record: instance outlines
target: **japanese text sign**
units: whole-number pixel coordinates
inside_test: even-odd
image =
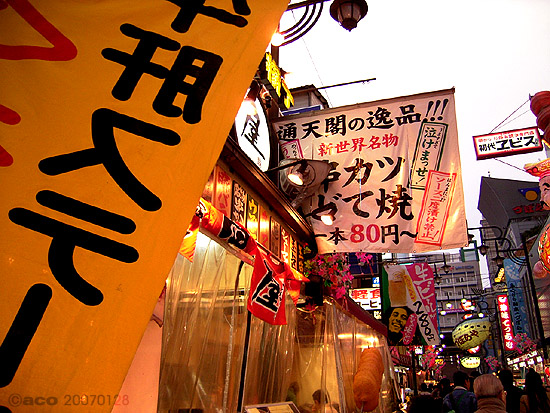
[[[422,337],[427,345],[439,345],[437,312],[434,277],[431,267],[424,262],[408,265],[385,265],[383,273],[382,293],[384,297],[383,302],[384,320],[388,326],[388,340],[390,345],[400,344],[404,345],[415,344],[424,344],[414,337]]]
[[[44,409],[57,411],[68,395],[103,395],[104,403],[87,403],[85,411],[110,411],[177,253],[200,196],[222,148],[245,93],[288,1],[214,0],[195,2],[97,0],[93,2],[7,0],[0,6],[2,34],[0,49],[0,169],[2,194],[0,203],[2,298],[0,302],[0,410],[8,406],[14,411],[39,411],[37,407],[10,405],[9,394],[49,397]]]
[[[511,351],[515,349],[514,336],[513,329],[508,302],[508,297],[505,295],[498,295],[497,300],[498,309],[500,316],[501,332],[502,332],[504,348],[507,351]]]
[[[357,288],[350,291],[351,298],[355,300],[363,309],[368,310],[381,310],[381,303],[380,288]]]
[[[334,168],[316,193],[303,206],[312,223],[320,253],[365,251],[372,252],[424,252],[467,245],[467,236],[454,101],[454,89],[434,92],[293,115],[277,119],[274,123],[285,156],[329,161]],[[333,216],[333,226],[327,226],[320,221],[323,215]]]
[[[484,135],[473,136],[477,160],[479,160],[533,152],[541,151],[543,147],[541,138],[537,127],[521,129]]]
[[[531,336],[529,327],[528,312],[524,296],[524,289],[522,288],[519,270],[521,267],[518,263],[509,258],[505,258],[503,262],[506,282],[508,289],[508,300],[509,308],[513,324],[515,334],[526,333],[529,337]],[[523,258],[515,258],[516,261]]]

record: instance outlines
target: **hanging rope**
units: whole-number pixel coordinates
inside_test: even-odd
[[[490,133],[492,133],[512,116],[522,107],[528,102],[531,100],[529,98],[523,103],[513,112],[500,123],[492,129]]]

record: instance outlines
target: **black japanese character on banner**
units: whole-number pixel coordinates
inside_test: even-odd
[[[404,160],[402,157],[398,157],[398,159],[393,170],[380,182],[386,182],[396,177],[400,171],[402,166],[404,162]],[[391,158],[386,156],[384,158],[389,165],[393,165],[395,161]],[[385,164],[381,160],[377,160],[377,162],[380,167],[380,168],[384,168]]]
[[[325,119],[326,127],[326,132],[334,135],[339,133],[342,135],[346,135],[346,115],[341,115],[334,117],[330,117]]]
[[[273,312],[277,313],[280,303],[282,294],[281,287],[277,281],[273,277],[273,272],[264,259],[264,264],[267,270],[266,274],[261,279],[252,295],[252,300],[260,305]]]
[[[297,137],[297,132],[296,123],[292,122],[279,126],[279,130],[277,131],[277,135],[280,141],[281,140],[295,140]]]
[[[320,120],[314,120],[314,121],[308,122],[302,124],[304,131],[304,136],[300,139],[304,139],[307,138],[311,133],[315,138],[319,138],[323,136],[324,135],[317,132],[316,131],[319,127]]]
[[[114,136],[114,129],[117,128],[141,137],[170,146],[180,144],[180,137],[176,132],[126,116],[105,108],[101,108],[95,111],[92,116],[92,140],[95,147],[89,149],[47,158],[39,162],[39,170],[48,175],[58,175],[86,167],[102,164],[121,189],[138,205],[143,209],[149,211],[155,211],[161,208],[162,204],[161,200],[146,188],[130,171],[119,153]]]
[[[27,349],[40,323],[52,297],[52,288],[45,284],[34,284],[27,292],[15,317],[0,347],[0,364],[2,367],[0,370],[0,388],[8,386],[12,381],[17,371]]]
[[[150,62],[157,48],[173,51],[180,50],[180,43],[153,32],[143,30],[131,24],[123,24],[120,31],[127,36],[140,40],[132,55],[112,48],[103,49],[102,55],[107,59],[126,67],[112,90],[112,94],[116,99],[124,101],[130,98],[143,74],[148,74],[164,81],[152,105],[154,110],[161,115],[169,117],[177,117],[181,115],[184,121],[190,124],[200,123],[203,103],[223,61],[222,57],[210,52],[189,46],[183,46],[179,52],[174,63],[170,69]],[[183,109],[173,104],[179,93],[187,96]],[[192,78],[192,83],[184,81]]]
[[[222,227],[218,235],[222,239],[227,240],[228,243],[244,251],[250,238],[250,234],[236,223],[225,216],[223,218]]]
[[[388,129],[393,127],[394,123],[391,117],[391,112],[384,108],[378,107],[376,111],[367,111],[372,116],[365,118],[369,123],[368,129],[374,128],[381,129]]]
[[[361,203],[363,199],[373,195],[375,194],[373,192],[369,190],[369,191],[362,192],[349,197],[343,198],[342,200],[347,203],[355,199],[352,209],[355,214],[360,217],[367,218],[370,214],[366,211],[361,210],[360,207]]]
[[[404,116],[396,116],[396,118],[398,125],[410,124],[418,122],[421,122],[421,114],[415,112],[415,104],[410,104],[408,105],[398,107],[403,115]]]
[[[322,188],[325,194],[328,190],[328,187],[331,182],[335,182],[339,180],[341,173],[336,170],[340,163],[333,161],[330,162],[331,166],[331,170],[329,172],[328,176],[322,182]]]
[[[392,218],[399,210],[400,217],[406,220],[412,220],[414,216],[411,212],[406,213],[406,209],[410,210],[412,197],[406,193],[407,189],[402,187],[402,185],[396,185],[396,190],[392,192],[395,195],[387,195],[384,188],[379,188],[380,192],[380,198],[376,200],[377,204],[379,207],[379,212],[376,218],[380,218],[384,212],[389,214],[387,218]]]
[[[346,172],[351,172],[350,176],[346,182],[342,187],[345,187],[352,183],[355,180],[362,185],[366,184],[370,176],[372,170],[373,164],[369,162],[365,162],[362,158],[355,158],[355,165],[347,167],[343,167]],[[363,176],[359,178],[357,177],[360,173],[363,168],[365,169]]]
[[[198,14],[214,18],[221,22],[239,27],[245,27],[249,22],[241,15],[250,15],[251,12],[246,0],[232,0],[233,8],[237,15],[231,13],[225,10],[216,8],[212,6],[204,6],[205,0],[166,0],[181,8],[171,25],[171,28],[178,33],[186,33],[189,29],[194,20]]]
[[[100,290],[85,281],[77,271],[74,265],[73,255],[77,247],[126,263],[132,263],[137,261],[139,254],[135,248],[75,227],[39,214],[24,208],[14,208],[9,211],[9,219],[16,224],[48,236],[52,238],[48,254],[48,263],[54,277],[65,290],[82,303],[89,306],[99,305],[103,300],[103,295]],[[132,233],[135,229],[135,224],[127,218],[61,195],[51,191],[40,191],[37,195],[37,201],[42,205],[93,224],[122,233]]]
[[[348,240],[344,236],[344,231],[339,228],[340,227],[335,227],[335,229],[334,231],[330,231],[331,237],[330,237],[326,240],[331,241],[333,241],[336,246],[340,241]]]

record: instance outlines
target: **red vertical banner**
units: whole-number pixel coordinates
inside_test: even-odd
[[[214,201],[213,205],[222,213],[226,216],[231,217],[232,193],[232,179],[221,167],[217,166],[215,168],[215,194]]]
[[[515,349],[515,344],[513,338],[513,329],[507,295],[499,295],[497,298],[498,307],[500,318],[501,330],[503,337],[504,349],[507,351],[511,351]]]
[[[250,196],[248,196],[247,205],[247,209],[246,216],[247,214],[246,223],[246,227],[251,236],[256,240],[258,240],[259,232],[259,204]]]
[[[240,224],[245,227],[246,224],[246,215],[247,199],[247,195],[243,187],[237,182],[233,181],[232,201],[231,208],[231,220]]]
[[[291,251],[290,240],[291,236],[290,235],[282,226],[281,228],[281,256],[282,260],[288,264],[290,264]]]
[[[276,221],[274,217],[270,217],[270,244],[269,248],[272,253],[276,256],[281,256],[281,229],[280,224]]]
[[[270,249],[269,238],[270,240],[270,234],[269,230],[270,222],[270,218],[266,209],[260,205],[259,210],[259,240],[258,238],[259,243],[266,247],[266,248]]]

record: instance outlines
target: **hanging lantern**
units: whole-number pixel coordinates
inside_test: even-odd
[[[467,350],[477,346],[484,342],[489,337],[491,325],[490,321],[487,319],[472,318],[464,321],[457,325],[452,332],[452,338],[455,344],[462,350]]]
[[[330,14],[344,28],[349,31],[357,27],[357,23],[363,18],[365,17],[368,11],[368,7],[365,0],[334,0],[330,7]]]
[[[480,357],[474,356],[467,356],[469,357],[464,357],[460,359],[460,362],[463,367],[473,369],[479,367],[480,363]]]

